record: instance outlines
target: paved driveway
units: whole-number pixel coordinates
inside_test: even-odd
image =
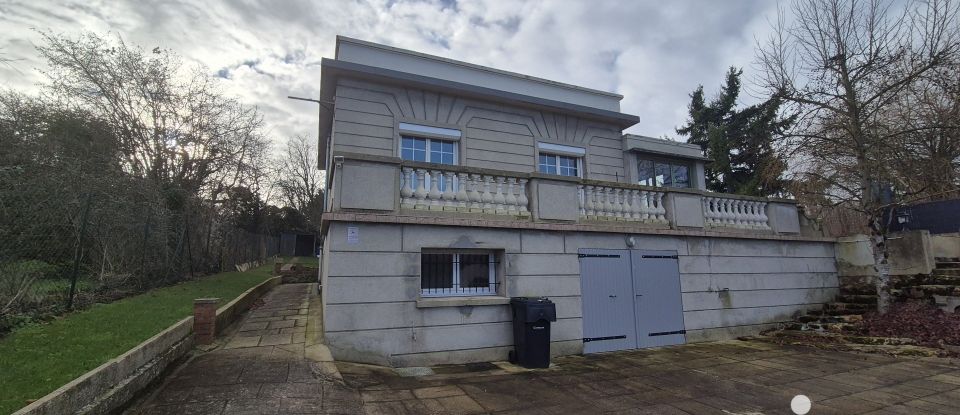
[[[732,341],[598,355],[565,357],[553,360],[557,368],[516,373],[508,365],[472,372],[485,366],[437,368],[438,374],[418,377],[401,377],[390,371],[368,366],[337,363],[348,385],[360,391],[366,413],[488,413],[559,414],[578,413],[683,414],[791,414],[790,401],[795,395],[804,394],[813,401],[811,414],[960,414],[960,368],[948,360],[920,360],[786,347],[753,342]]]
[[[423,370],[401,370],[331,361],[324,346],[313,344],[320,320],[318,303],[311,284],[280,285],[265,297],[264,305],[249,313],[219,348],[198,355],[170,376],[148,399],[127,412],[151,414],[376,414],[499,413],[550,414],[589,413],[676,414],[792,414],[789,403],[795,395],[804,394],[814,402],[811,414],[960,414],[960,367],[952,360],[901,358],[779,346],[762,343],[735,341],[560,358],[552,369],[529,371],[504,363],[437,367],[424,376]]]
[[[166,381],[143,402],[126,412],[130,414],[216,415],[221,414],[354,414],[362,411],[358,393],[341,382],[323,345],[313,345],[311,340],[320,320],[319,307],[310,308],[311,302],[316,303],[315,284],[285,284],[275,288],[265,296],[263,305],[248,313],[216,350],[198,354],[186,364],[170,375]]]

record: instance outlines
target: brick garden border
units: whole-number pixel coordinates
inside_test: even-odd
[[[119,356],[82,375],[14,413],[14,415],[37,415],[74,413],[91,414],[111,413],[125,406],[143,390],[164,373],[169,366],[184,357],[194,346],[193,317],[183,319]],[[216,311],[216,329],[218,334],[234,321],[258,299],[281,282],[281,277],[272,277],[249,289]]]

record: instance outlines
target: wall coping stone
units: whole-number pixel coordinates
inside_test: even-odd
[[[618,221],[610,224],[598,223],[561,223],[531,222],[506,219],[498,220],[445,216],[413,216],[405,215],[339,212],[327,212],[322,215],[324,233],[330,222],[359,222],[473,227],[579,232],[592,232],[630,234],[649,234],[658,235],[767,240],[820,242],[836,243],[836,238],[766,233],[749,233],[745,232],[690,229],[670,229],[635,223]]]
[[[458,165],[441,165],[430,163],[403,160],[398,157],[373,155],[336,151],[333,156],[341,157],[345,160],[372,162],[418,168],[433,169],[478,174],[534,179],[556,180],[589,185],[653,191],[667,193],[683,193],[700,195],[706,197],[716,197],[743,200],[761,201],[772,203],[797,204],[796,200],[772,197],[762,197],[712,192],[690,188],[670,188],[649,186],[631,183],[587,179],[576,177],[552,175],[535,172],[518,172]]]
[[[510,303],[510,297],[494,296],[452,296],[450,297],[421,297],[416,300],[416,308],[423,308],[450,307],[471,306],[505,305]]]
[[[16,411],[13,415],[80,413],[112,413],[123,407],[164,372],[165,368],[185,355],[193,348],[193,317],[189,316],[179,321],[122,354],[85,373],[28,405]],[[227,304],[217,310],[217,324],[227,326],[239,313],[237,307],[247,307],[280,282],[280,277],[272,277],[249,289]]]

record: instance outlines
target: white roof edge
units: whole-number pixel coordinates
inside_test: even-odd
[[[687,143],[676,141],[660,138],[653,137],[634,134],[623,134],[623,138],[637,139],[656,142],[668,145],[674,145],[680,147],[684,147],[694,149],[700,151],[701,147],[699,145]]]
[[[336,35],[337,42],[335,58],[339,59],[339,46],[341,42],[353,43],[364,46],[381,49],[387,51],[428,59],[477,70],[485,71],[493,73],[545,84],[547,85],[616,98],[621,101],[624,96],[620,94],[574,85],[518,73],[498,69],[428,54],[353,38],[341,35]]]

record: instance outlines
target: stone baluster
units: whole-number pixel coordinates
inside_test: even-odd
[[[483,190],[481,196],[482,208],[485,213],[493,213],[492,203],[493,201],[493,196],[491,192],[492,176],[484,175],[480,176],[483,184]]]
[[[723,216],[723,223],[728,226],[736,226],[736,222],[734,222],[733,217],[733,201],[729,199],[720,199],[720,206],[724,209],[720,211]]]
[[[614,193],[614,215],[617,219],[621,219],[621,220],[625,218],[626,206],[626,202],[624,198],[624,189],[620,188],[613,189]]]
[[[413,169],[409,167],[404,167],[401,169],[403,182],[400,189],[401,201],[401,205],[404,207],[413,207],[414,203],[411,199],[414,193],[413,184],[415,181],[413,174]]]
[[[649,215],[650,211],[649,206],[649,196],[650,192],[642,189],[639,193],[638,207],[639,213],[639,219],[644,222],[647,222],[649,219]]]
[[[442,194],[439,188],[439,184],[442,179],[442,175],[440,171],[434,170],[429,172],[430,182],[430,190],[428,194],[430,201],[430,209],[438,209],[442,208],[441,203],[441,198]]]
[[[743,228],[743,216],[740,212],[740,207],[742,200],[730,199],[730,215],[733,219],[733,227],[738,228]]]
[[[515,194],[517,178],[507,178],[506,183],[506,194],[505,199],[506,209],[509,215],[517,215],[517,199]]]
[[[458,179],[456,196],[457,206],[459,210],[467,210],[469,201],[469,196],[467,192],[468,182],[468,174],[461,172],[456,174]]]
[[[528,205],[529,201],[526,192],[526,186],[528,179],[524,178],[520,178],[519,183],[518,204],[520,213],[525,215],[528,211]]]
[[[468,192],[469,203],[469,207],[471,211],[478,211],[482,210],[482,196],[480,189],[481,184],[480,182],[481,176],[475,174],[471,174],[469,182],[470,182],[470,186]]]
[[[493,196],[493,208],[496,213],[501,213],[505,212],[505,203],[504,186],[505,178],[501,176],[494,177],[495,184],[495,188]]]
[[[624,189],[623,196],[624,196],[623,203],[624,211],[623,216],[625,220],[631,221],[635,220],[634,209],[635,203],[633,199],[633,189]]]
[[[666,211],[663,205],[663,200],[664,192],[655,192],[655,200],[656,208],[655,213],[656,217],[656,221],[660,223],[667,223],[665,215]]]
[[[758,207],[759,213],[759,219],[762,229],[770,229],[769,220],[766,212],[767,202],[761,202]]]
[[[415,203],[415,207],[421,208],[425,206],[425,202],[427,194],[425,175],[426,175],[426,170],[418,168],[415,169],[417,182],[416,185],[416,189],[414,193]]]
[[[612,205],[610,202],[610,189],[606,187],[599,187],[602,202],[600,205],[600,213],[598,213],[598,216],[609,217],[611,216],[612,209]]]
[[[640,191],[636,189],[632,189],[630,192],[630,219],[637,221],[642,220],[642,212],[640,204]]]
[[[588,218],[596,216],[596,208],[595,189],[593,185],[584,186],[584,206],[585,214]]]
[[[738,211],[741,224],[741,227],[748,228],[752,226],[752,221],[750,217],[748,209],[750,202],[745,200],[740,200],[738,204]]]
[[[443,176],[437,177],[443,179],[444,188],[441,195],[442,207],[446,208],[455,206],[454,200],[455,200],[454,178],[455,173],[451,171],[447,171],[439,173]]]
[[[711,197],[703,197],[704,208],[704,212],[705,220],[706,225],[711,226],[716,225],[716,207],[715,198]]]
[[[756,201],[747,201],[747,208],[749,224],[751,228],[759,228],[759,218],[757,210],[757,205],[760,203]]]

